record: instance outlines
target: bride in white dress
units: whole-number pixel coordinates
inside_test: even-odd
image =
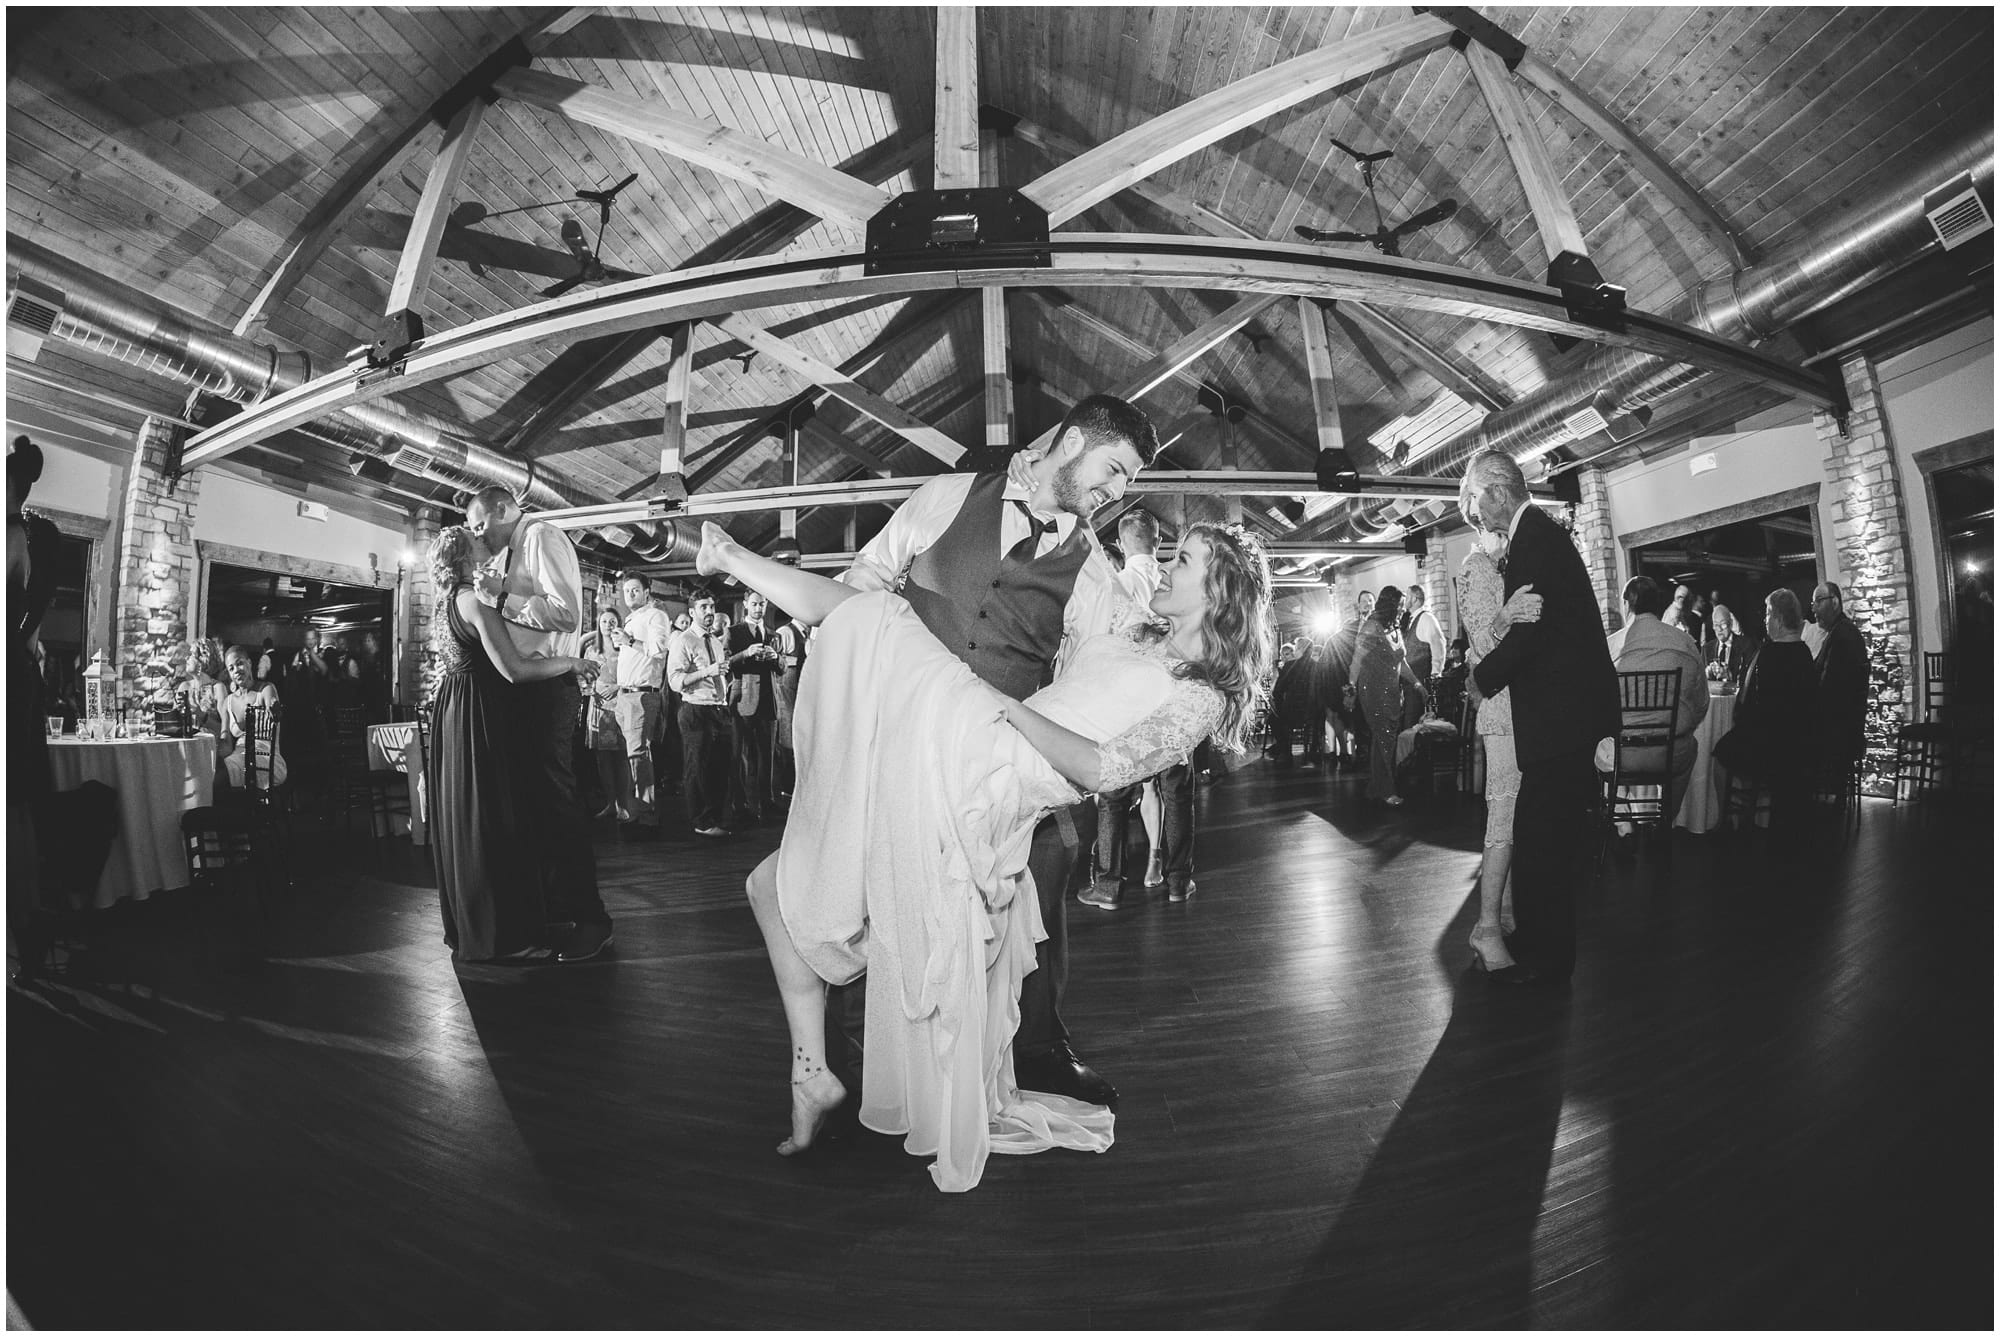
[[[1011,1059],[1021,979],[1035,968],[1034,944],[1045,935],[1025,863],[1037,819],[1090,793],[1116,790],[1183,760],[1204,737],[1238,748],[1272,645],[1269,573],[1260,547],[1239,530],[1206,524],[1190,527],[1147,612],[1134,608],[1119,630],[1087,640],[1061,680],[1017,703],[985,684],[935,639],[900,595],[866,592],[750,553],[709,523],[697,565],[702,574],[729,574],[820,630],[802,676],[793,724],[799,776],[781,848],[753,871],[747,886],[780,989],[792,1041],[792,1132],[779,1153],[804,1152],[847,1091],[825,1066],[825,986],[868,973],[861,1123],[879,1132],[904,1135],[910,1153],[935,1157],[930,1170],[940,1190],[963,1191],[978,1183],[989,1153],[1026,1154],[1056,1147],[1102,1151],[1112,1143],[1113,1113],[1060,1095],[1018,1090]]]

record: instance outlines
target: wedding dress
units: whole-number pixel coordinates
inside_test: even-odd
[[[871,592],[845,601],[823,624],[801,680],[794,720],[799,778],[777,865],[778,905],[795,946],[823,979],[840,984],[868,971],[861,1122],[875,1131],[904,1135],[908,1152],[936,1157],[930,1171],[940,1190],[960,1192],[977,1184],[989,1153],[1026,1154],[1059,1147],[1102,1152],[1112,1143],[1112,1113],[1060,1095],[1017,1090],[1010,1046],[1019,1023],[1019,981],[1036,967],[1034,944],[1046,936],[1026,865],[1033,828],[1042,815],[1083,797],[1001,717],[1002,698],[940,644],[901,597]],[[1048,718],[1098,743],[1104,790],[1118,789],[1183,760],[1220,721],[1224,702],[1211,686],[1172,675],[1177,659],[1135,625],[1085,642],[1061,679],[1026,700]]]

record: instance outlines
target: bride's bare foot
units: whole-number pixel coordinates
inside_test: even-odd
[[[778,1145],[778,1153],[783,1156],[798,1155],[812,1146],[827,1116],[843,1102],[847,1093],[843,1084],[823,1067],[806,1078],[792,1082],[792,1135]]]
[[[716,522],[708,521],[702,525],[702,541],[696,557],[696,567],[699,574],[709,576],[725,572],[730,558],[740,546]]]

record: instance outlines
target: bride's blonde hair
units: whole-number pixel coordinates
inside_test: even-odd
[[[1272,609],[1272,583],[1267,556],[1260,541],[1241,526],[1197,522],[1180,537],[1183,545],[1191,537],[1201,536],[1210,552],[1203,583],[1209,609],[1200,627],[1203,654],[1181,666],[1181,675],[1206,681],[1224,696],[1225,711],[1213,738],[1217,745],[1231,751],[1241,751],[1274,654],[1275,637]]]

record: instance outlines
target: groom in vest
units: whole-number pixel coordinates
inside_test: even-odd
[[[1086,519],[1117,498],[1160,449],[1156,432],[1144,412],[1115,397],[1093,394],[1071,408],[1045,451],[1016,453],[1006,473],[943,474],[917,489],[841,578],[863,589],[899,589],[931,632],[989,685],[1019,701],[1062,673],[1083,641],[1108,630],[1120,594],[1113,570]],[[1017,1086],[1113,1107],[1118,1095],[1112,1085],[1077,1058],[1058,1011],[1067,976],[1065,892],[1080,851],[1089,850],[1094,831],[1095,799],[1087,799],[1038,825],[1028,861],[1047,938],[1037,945],[1037,969],[1023,980],[1014,1050]],[[829,1064],[856,1099],[860,1091],[863,980],[829,991]]]

